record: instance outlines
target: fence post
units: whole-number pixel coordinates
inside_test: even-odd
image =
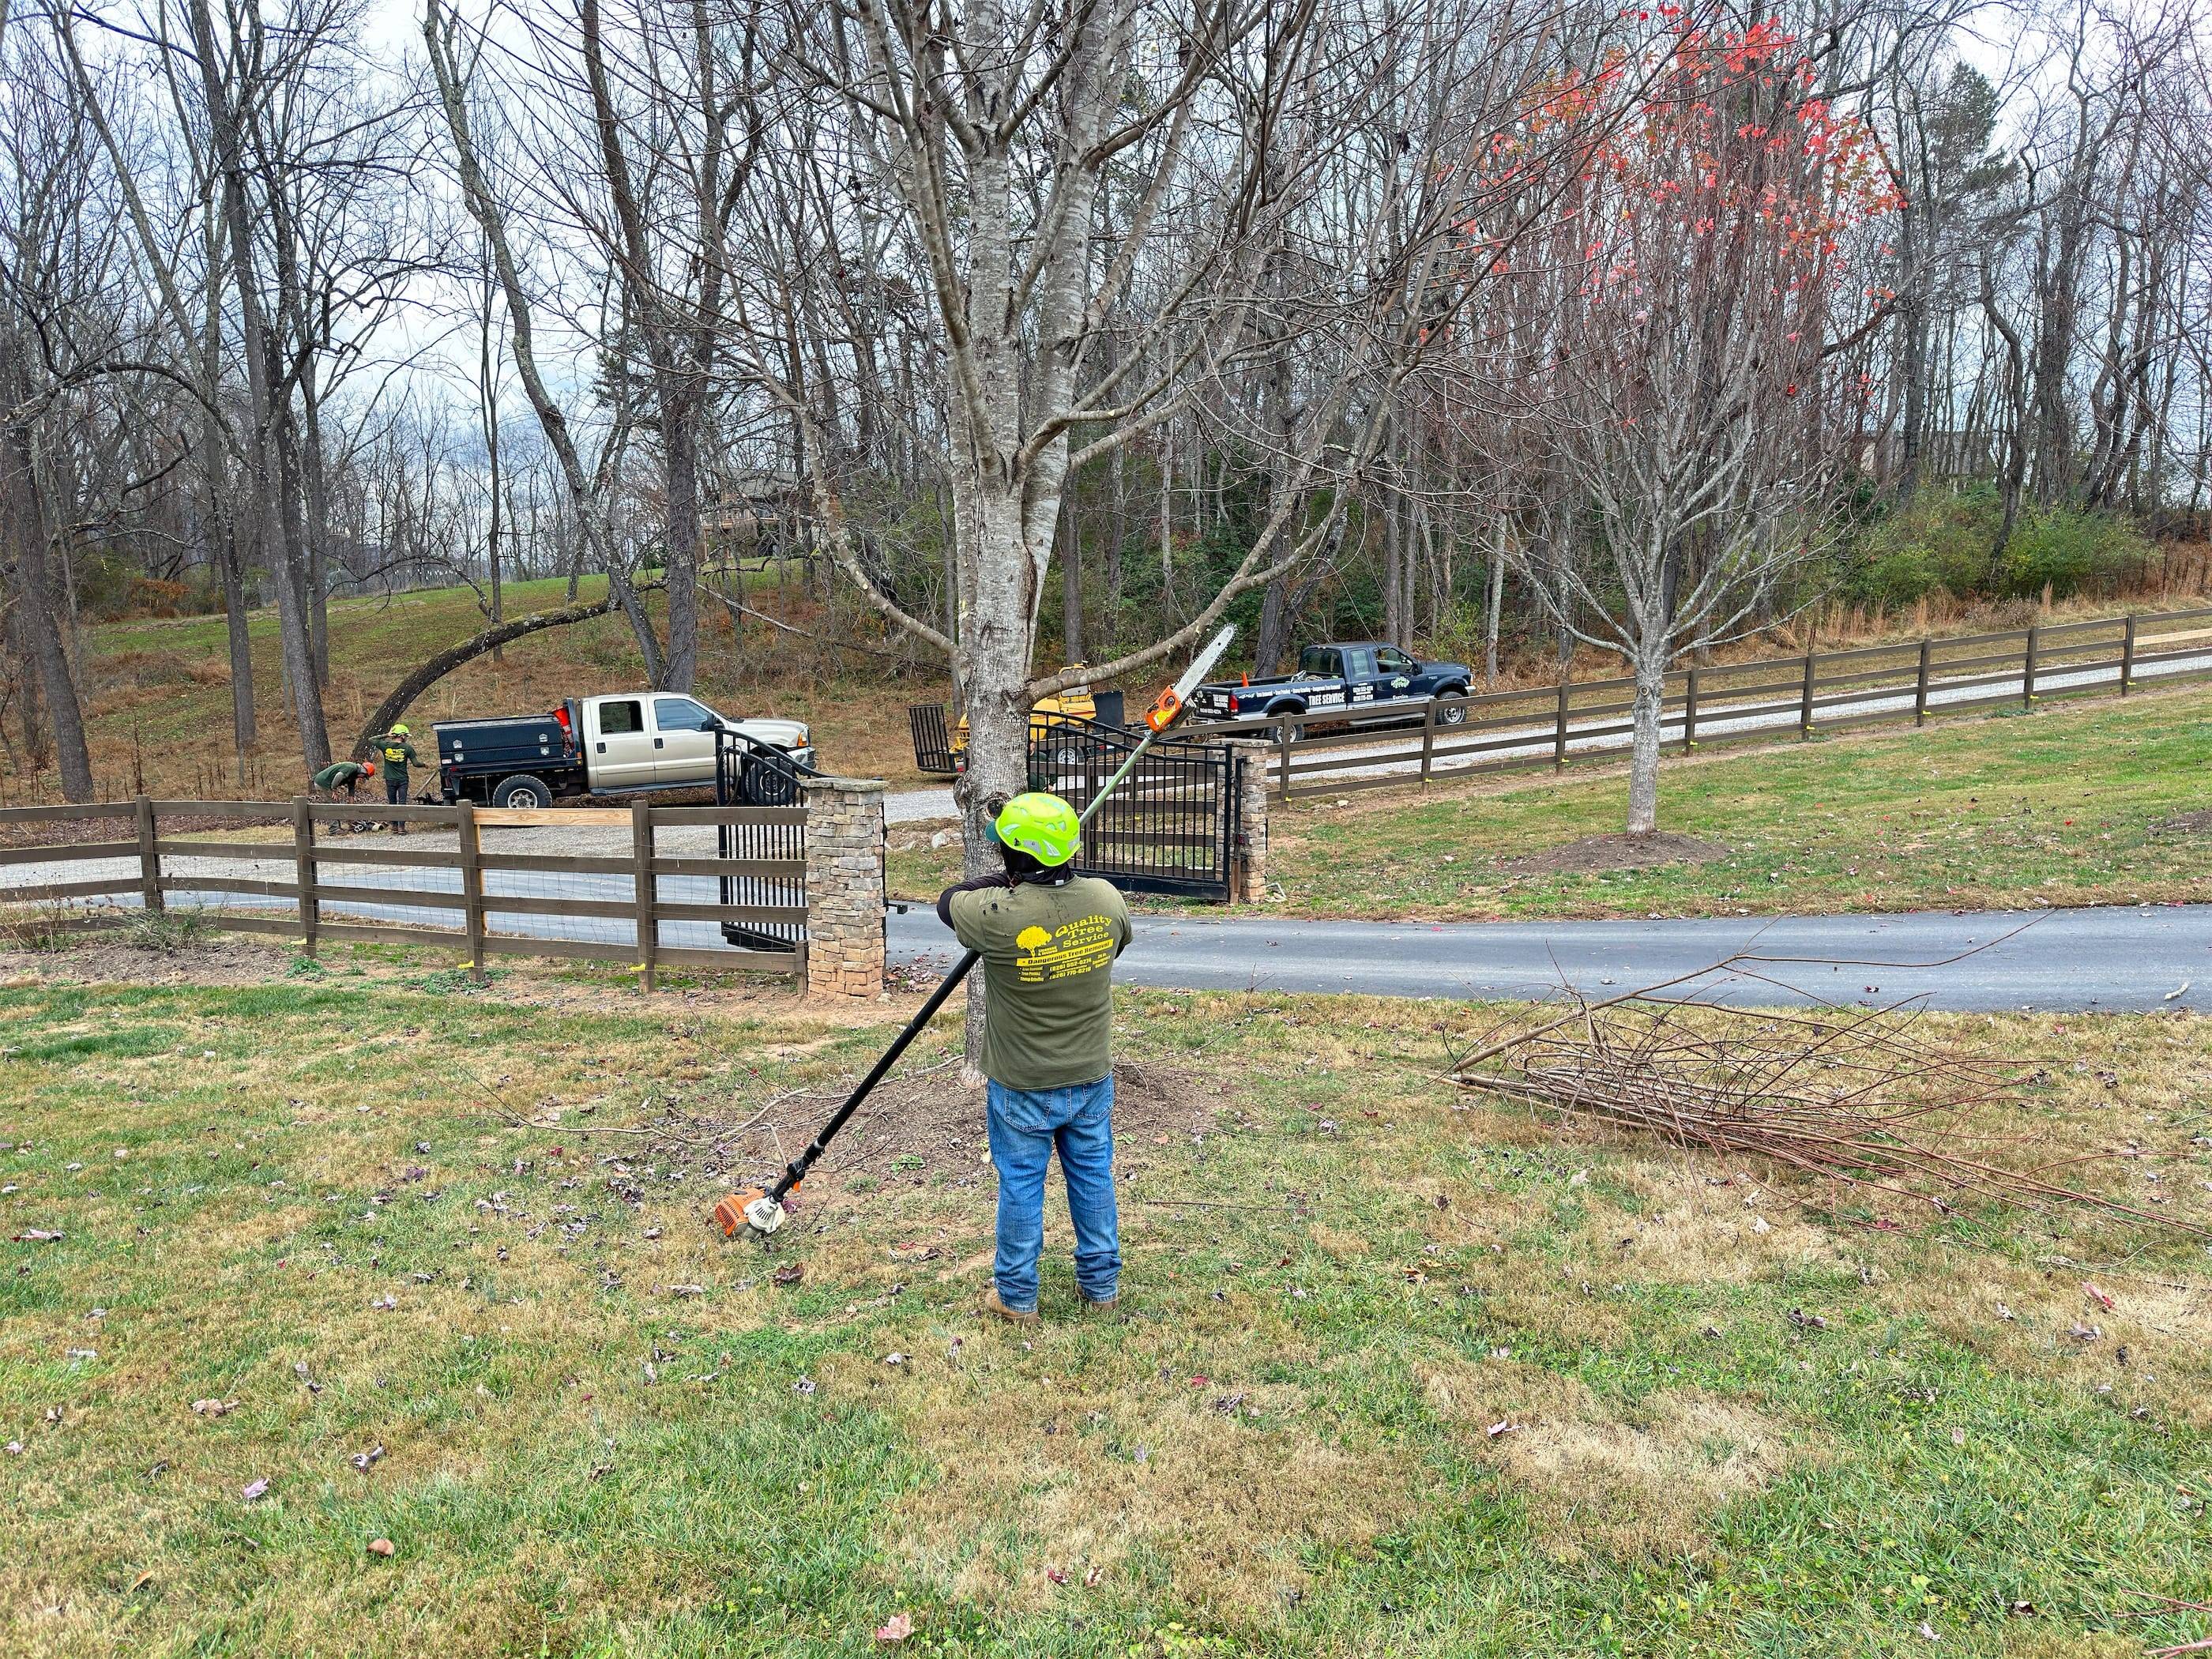
[[[1555,769],[1563,769],[1567,763],[1567,740],[1571,681],[1564,677],[1559,683],[1556,695],[1553,759]]]
[[[1699,682],[1699,668],[1693,664],[1686,672],[1682,740],[1682,751],[1686,756],[1694,749]]]
[[[805,830],[806,988],[814,996],[874,999],[884,994],[886,967],[884,784],[880,780],[815,777],[804,781],[808,816]]]
[[[655,989],[657,947],[656,881],[653,868],[653,835],[650,805],[641,800],[632,805],[634,873],[633,877],[637,947],[642,989],[649,993]]]
[[[2032,623],[2027,629],[2024,654],[2022,706],[2024,710],[2032,707],[2034,696],[2039,640],[2039,625]]]
[[[296,891],[303,954],[311,958],[316,955],[319,921],[315,875],[313,826],[309,797],[301,796],[294,798],[294,835]]]
[[[2130,612],[2125,619],[2119,682],[2119,694],[2124,697],[2130,691],[2136,647],[2136,616]]]
[[[1928,710],[1932,642],[1929,638],[1923,637],[1919,645],[1916,684],[1914,716],[1915,726],[1924,726]]]
[[[1433,747],[1437,727],[1437,701],[1432,697],[1428,702],[1424,711],[1421,737],[1420,780],[1425,787],[1431,781]]]
[[[1808,644],[1804,659],[1801,702],[1801,735],[1809,737],[1814,732],[1814,708],[1816,674],[1816,659],[1813,646]]]
[[[484,982],[484,921],[483,879],[480,860],[480,835],[472,804],[464,799],[456,805],[457,842],[463,903],[464,928],[471,957],[470,973],[473,983]]]
[[[1269,836],[1268,794],[1267,784],[1267,746],[1265,741],[1231,740],[1226,744],[1231,757],[1231,787],[1234,793],[1237,827],[1231,853],[1229,898],[1232,903],[1256,903],[1265,900]]]
[[[1287,801],[1290,796],[1291,774],[1291,747],[1288,735],[1290,717],[1286,715],[1275,716],[1277,781],[1279,798]]]
[[[142,902],[146,911],[161,913],[166,906],[160,885],[161,867],[157,845],[157,829],[152,799],[143,793],[136,797],[137,833],[140,853]]]

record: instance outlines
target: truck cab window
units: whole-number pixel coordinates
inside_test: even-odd
[[[641,733],[644,730],[641,705],[636,701],[603,702],[599,707],[599,729],[602,736]]]
[[[712,732],[719,728],[720,720],[712,711],[687,697],[664,696],[654,699],[654,717],[658,728],[663,732],[678,731]]]
[[[1301,653],[1298,673],[1301,678],[1334,678],[1342,673],[1340,653],[1336,650],[1322,647],[1308,647]]]
[[[1383,647],[1377,651],[1376,659],[1380,672],[1390,674],[1408,674],[1416,671],[1418,665],[1402,652],[1392,647]]]

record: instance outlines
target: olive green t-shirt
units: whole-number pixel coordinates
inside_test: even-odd
[[[1078,878],[1057,887],[1036,884],[953,891],[948,896],[949,915],[958,941],[982,956],[987,994],[983,1071],[1007,1089],[1042,1090],[1098,1081],[1111,1073],[1111,964],[1133,937],[1129,915],[1121,896],[1111,884],[1096,878]]]

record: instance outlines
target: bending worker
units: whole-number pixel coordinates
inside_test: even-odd
[[[323,768],[313,775],[310,786],[334,800],[341,795],[349,802],[355,799],[360,781],[375,776],[374,762],[360,763],[342,759]]]
[[[1077,812],[1057,795],[1030,792],[1009,799],[989,827],[1006,870],[949,888],[938,899],[938,916],[983,961],[989,1145],[1000,1182],[994,1284],[982,1303],[987,1312],[1019,1323],[1036,1322],[1044,1183],[1050,1155],[1059,1152],[1076,1240],[1073,1266],[1085,1311],[1105,1311],[1116,1305],[1120,1259],[1113,1176],[1110,966],[1133,936],[1128,912],[1120,892],[1102,878],[1076,877],[1070,867],[1081,833]]]

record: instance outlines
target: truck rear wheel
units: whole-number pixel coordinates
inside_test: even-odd
[[[1302,740],[1306,734],[1306,727],[1302,719],[1296,718],[1304,714],[1305,710],[1297,704],[1285,704],[1267,710],[1268,716],[1292,716],[1283,728],[1284,740],[1293,743]]]
[[[796,771],[781,754],[755,754],[748,758],[739,783],[739,795],[747,804],[757,806],[781,806],[793,804],[799,792]]]
[[[541,809],[551,806],[553,797],[551,790],[542,779],[532,775],[518,775],[501,780],[492,791],[492,805],[502,808]]]

